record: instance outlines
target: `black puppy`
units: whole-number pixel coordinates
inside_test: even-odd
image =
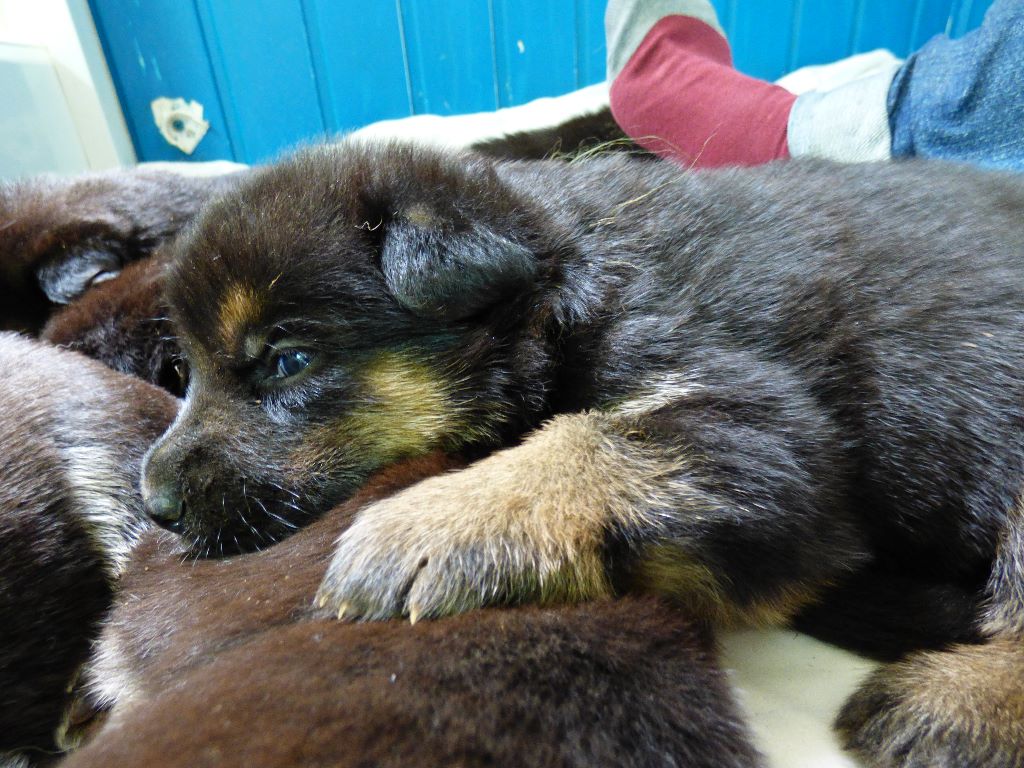
[[[351,617],[434,616],[491,603],[583,599],[630,587],[670,594],[717,621],[782,621],[821,590],[875,560],[981,588],[1024,477],[1024,225],[1024,186],[1015,178],[929,165],[843,167],[801,161],[751,170],[689,174],[661,165],[612,158],[566,165],[497,163],[406,148],[345,146],[311,151],[260,175],[206,212],[184,241],[168,294],[194,377],[182,415],[148,457],[142,485],[151,514],[192,538],[198,551],[261,546],[350,493],[377,466],[440,447],[494,453],[462,471],[431,479],[366,509],[342,537],[321,591],[321,604]]]

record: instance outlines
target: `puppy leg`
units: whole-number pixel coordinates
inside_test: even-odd
[[[818,585],[858,561],[859,535],[838,501],[843,480],[834,427],[782,372],[761,367],[718,371],[721,380],[652,392],[613,411],[558,416],[518,446],[495,454],[462,471],[430,479],[362,511],[353,526],[342,535],[317,599],[320,607],[351,617],[440,616],[488,604],[584,600],[613,592],[613,578],[686,601],[703,616],[718,620],[753,619],[780,621],[802,603]]]
[[[962,645],[945,652],[928,652],[911,655],[906,661],[888,665],[873,674],[843,708],[835,724],[846,747],[862,758],[866,765],[887,768],[937,767],[1008,768],[1024,766],[1024,645],[1018,638],[999,638],[977,646]]]
[[[869,765],[896,768],[916,766],[970,766],[974,768],[1004,768],[1024,766],[1024,515],[1019,502],[1004,531],[988,586],[990,598],[981,629],[989,638],[984,644],[955,646],[947,652],[918,653],[899,663],[880,668],[847,703],[835,723],[847,747],[864,758]]]

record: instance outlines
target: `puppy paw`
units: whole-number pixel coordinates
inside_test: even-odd
[[[365,507],[353,525],[340,537],[331,563],[317,596],[317,606],[342,618],[377,620],[402,615],[414,620],[457,613],[486,605],[532,601],[551,602],[586,599],[608,592],[600,551],[600,535],[586,536],[548,518],[531,497],[493,485],[489,473],[470,470],[427,480],[390,498]]]
[[[958,647],[949,651],[917,654],[902,662],[878,669],[846,704],[835,722],[846,748],[857,754],[867,765],[879,768],[1019,768],[1024,766],[1024,646],[1016,640],[995,640],[983,645]]]
[[[554,422],[522,445],[493,455],[461,471],[429,479],[362,510],[353,525],[339,538],[333,559],[316,598],[320,609],[347,618],[378,619],[400,616],[437,617],[495,604],[578,601],[611,593],[604,563],[604,548],[619,500],[611,496],[610,470],[600,466],[597,440],[584,440],[580,433],[594,429],[578,418]]]

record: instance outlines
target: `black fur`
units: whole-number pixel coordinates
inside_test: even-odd
[[[810,159],[752,169],[689,173],[664,165],[611,157],[576,163],[506,163],[408,148],[343,146],[309,151],[260,175],[209,209],[180,243],[167,294],[194,374],[182,416],[149,455],[144,472],[152,508],[205,552],[267,544],[350,494],[374,467],[426,450],[506,451],[368,508],[342,537],[320,595],[326,606],[351,617],[435,616],[484,604],[601,594],[607,582],[574,568],[596,556],[618,589],[643,588],[670,593],[715,617],[788,617],[807,599],[871,566],[914,583],[952,584],[970,615],[1024,481],[1024,185],[1019,178],[936,164],[838,166]],[[598,520],[599,553],[575,549],[578,519],[550,498],[578,504],[623,485],[625,495],[643,481],[643,492]],[[603,453],[622,461],[591,486],[558,469]],[[566,457],[554,437],[582,424],[593,438]],[[418,443],[394,425],[423,417],[434,431]],[[296,348],[310,365],[297,373],[282,361]]]
[[[573,117],[553,127],[518,132],[475,143],[470,148],[477,153],[500,160],[570,159],[595,151],[625,151],[640,157],[655,158],[625,134],[613,118],[610,108],[606,107],[589,114]]]
[[[928,165],[840,167],[814,161],[716,173],[682,173],[670,167],[615,158],[571,165],[499,164],[396,147],[385,151],[318,150],[263,173],[234,196],[214,206],[180,247],[184,255],[171,276],[170,303],[193,351],[231,355],[209,375],[246,416],[231,423],[261,422],[252,443],[265,447],[267,459],[311,423],[344,409],[350,361],[378,348],[411,347],[444,368],[466,372],[455,396],[484,411],[512,405],[488,443],[495,445],[556,412],[607,407],[637,394],[645,379],[674,373],[701,387],[701,395],[655,413],[648,428],[703,456],[699,487],[731,512],[704,531],[679,515],[672,536],[699,539],[703,551],[735,573],[736,590],[754,589],[801,572],[836,575],[862,561],[866,549],[923,571],[976,578],[987,567],[996,533],[1022,482],[1021,357],[1017,334],[1023,308],[1021,184],[1014,178]],[[396,299],[381,263],[393,222],[411,207],[427,204],[437,212],[438,252],[459,253],[480,230],[531,251],[536,259],[531,285],[504,299],[473,277],[463,284],[462,306],[487,308],[455,321]],[[321,356],[316,372],[252,405],[247,393],[259,390],[260,361],[239,359],[239,350],[215,350],[220,291],[231,281],[274,286],[274,298],[258,321],[300,337]],[[350,480],[312,501],[320,510],[352,491]],[[431,278],[421,292],[451,293],[453,285],[419,273]],[[213,443],[203,451],[226,487]],[[419,244],[406,258],[424,258]]]
[[[128,265],[115,277],[91,288],[85,294],[53,314],[41,331],[40,337],[63,348],[76,351],[101,362],[119,372],[136,376],[165,389],[177,397],[183,396],[187,378],[187,367],[182,358],[175,333],[162,298],[163,277],[167,264],[159,250],[151,256]]]
[[[953,643],[978,643],[981,639],[979,624],[983,598],[982,584],[939,581],[928,576],[910,575],[900,567],[869,567],[822,593],[818,600],[795,615],[791,624],[795,629],[837,646],[883,661],[895,661],[911,650],[943,648]]]

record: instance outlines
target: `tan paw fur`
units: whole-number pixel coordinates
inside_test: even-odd
[[[917,654],[900,663],[889,665],[877,671],[845,705],[836,724],[846,747],[857,754],[868,766],[891,768],[1019,768],[1024,766],[1024,643],[1013,637],[974,646],[959,646],[949,651]]]
[[[611,594],[602,554],[608,533],[613,526],[637,523],[631,519],[647,506],[638,497],[654,488],[668,470],[662,461],[643,454],[638,445],[609,429],[605,417],[589,414],[558,417],[517,447],[496,453],[464,470],[426,480],[401,493],[363,509],[353,526],[340,537],[330,566],[317,598],[318,606],[346,618],[431,617],[460,612],[484,605],[529,601],[554,602],[583,600]]]

